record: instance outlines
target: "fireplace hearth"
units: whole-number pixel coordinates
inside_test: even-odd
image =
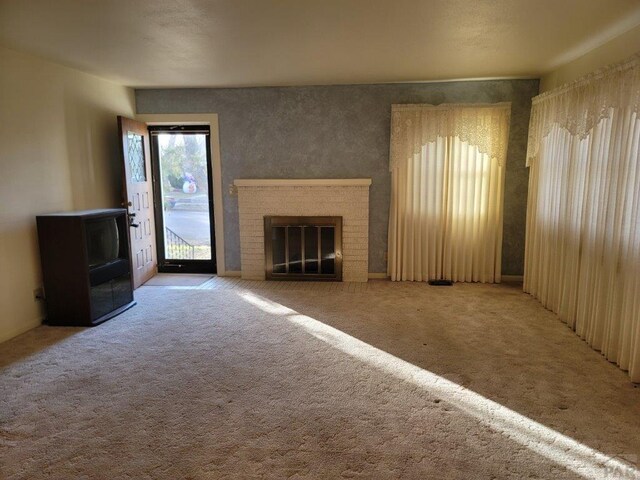
[[[264,216],[265,258],[265,276],[267,280],[309,280],[342,281],[342,217],[282,216]]]

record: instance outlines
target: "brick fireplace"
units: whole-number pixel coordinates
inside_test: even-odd
[[[370,179],[237,179],[234,183],[238,190],[241,255],[241,274],[244,279],[264,280],[266,269],[264,226],[264,216],[321,217],[342,217],[342,281],[366,282],[368,278],[369,202]]]

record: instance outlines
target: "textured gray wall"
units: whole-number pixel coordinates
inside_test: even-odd
[[[525,158],[528,124],[532,97],[538,93],[538,80],[498,80],[435,83],[218,89],[145,89],[136,91],[137,113],[218,113],[219,119],[225,230],[226,266],[228,270],[240,270],[239,235],[237,197],[229,195],[229,185],[237,178],[372,178],[370,197],[370,272],[386,272],[385,259],[390,189],[390,174],[388,168],[391,105],[395,103],[481,103],[512,102],[512,116],[506,176],[502,274],[523,274],[524,239],[528,172],[525,166]]]

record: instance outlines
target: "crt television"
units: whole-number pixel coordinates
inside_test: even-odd
[[[93,268],[112,263],[122,257],[120,250],[121,246],[119,228],[116,218],[105,218],[90,220],[85,223],[85,230],[87,253],[89,268]]]

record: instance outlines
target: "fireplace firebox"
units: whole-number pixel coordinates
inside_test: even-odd
[[[311,280],[342,281],[342,217],[320,217],[264,216],[265,240],[266,280]]]

